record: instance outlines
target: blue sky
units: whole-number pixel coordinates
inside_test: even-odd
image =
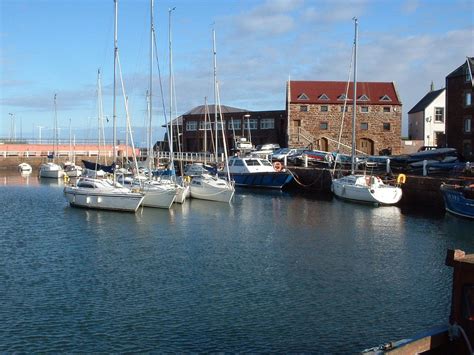
[[[166,102],[168,108],[168,8],[176,7],[172,15],[173,53],[177,113],[181,114],[203,103],[205,95],[213,103],[212,28],[216,28],[218,77],[222,104],[252,110],[276,110],[285,108],[285,83],[290,75],[292,80],[347,80],[353,37],[353,16],[359,17],[358,80],[363,81],[395,81],[403,103],[404,130],[406,134],[406,114],[428,90],[432,80],[438,89],[444,86],[445,76],[464,62],[466,56],[474,56],[474,2],[470,0],[259,0],[155,0],[155,24]],[[97,69],[101,67],[105,115],[112,117],[113,33],[113,0],[0,0],[0,137],[11,136],[11,112],[15,118],[16,137],[38,137],[38,126],[43,126],[43,137],[48,136],[54,120],[53,97],[57,93],[58,122],[65,137],[71,120],[72,130],[96,130],[97,104],[96,81]],[[149,65],[149,0],[120,0],[118,45],[133,127],[141,127],[145,123]],[[158,78],[154,77],[154,126],[164,124]],[[123,121],[123,98],[119,95],[118,125]],[[162,132],[155,131],[156,139],[162,138]]]

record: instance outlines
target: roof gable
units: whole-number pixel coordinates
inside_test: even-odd
[[[297,99],[300,100],[309,100],[309,98],[305,93],[301,93],[298,97]]]
[[[348,82],[338,81],[290,81],[290,103],[298,103],[298,96],[303,92],[310,98],[305,103],[316,104],[321,104],[322,100],[326,104],[341,104],[341,93],[348,92],[348,100],[353,100],[353,83],[349,82],[349,89],[347,90]],[[357,82],[357,96],[362,99],[356,101],[362,102],[366,105],[402,105],[393,82]],[[386,95],[391,101],[384,101],[380,100]]]
[[[424,110],[440,95],[446,90],[444,88],[438,90],[432,91],[426,94],[409,112],[408,110],[408,114],[410,114],[423,111]]]

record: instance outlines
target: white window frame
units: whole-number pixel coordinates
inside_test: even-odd
[[[360,112],[363,113],[369,113],[369,106],[361,106]]]
[[[260,121],[260,129],[274,129],[275,127],[275,119],[273,118],[262,118]]]
[[[471,106],[472,104],[472,92],[465,92],[465,102],[464,100],[465,106]]]
[[[463,130],[464,128],[464,133],[471,133],[472,131],[472,119],[469,117],[468,117],[464,119]]]
[[[189,120],[191,121],[186,121],[186,131],[196,131],[197,129],[197,125],[198,127],[197,121],[193,120]]]
[[[199,124],[199,130],[205,130],[204,125],[205,122],[206,124],[206,130],[211,130],[213,126],[213,122],[208,121],[204,122],[206,121],[200,121]]]
[[[243,122],[239,119],[235,120],[229,120],[228,123],[228,130],[241,130],[241,122]]]
[[[320,108],[320,112],[329,112],[329,106],[327,105],[321,105]],[[325,107],[325,110],[322,108]]]
[[[257,130],[258,128],[258,120],[256,119],[249,119],[244,121],[244,130],[248,130],[250,125],[250,130]]]
[[[439,122],[440,123],[444,122],[444,107],[436,107],[435,106],[434,111],[435,122]],[[441,111],[439,114],[438,110],[442,110]]]

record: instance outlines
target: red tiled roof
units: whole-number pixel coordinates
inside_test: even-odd
[[[342,95],[346,93],[347,82],[331,81],[290,81],[290,92],[291,94],[290,103],[326,104],[343,104],[344,100],[338,99]],[[394,83],[390,82],[357,82],[357,104],[380,105],[401,105]],[[353,96],[353,85],[352,81],[349,85],[348,99],[352,102]],[[361,101],[360,99],[364,95],[368,96],[368,101]],[[381,100],[384,96],[388,96],[392,101],[387,101]],[[319,99],[324,93],[330,100]],[[307,95],[308,99],[297,99],[303,94]]]

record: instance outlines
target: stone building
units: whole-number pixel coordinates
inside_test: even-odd
[[[353,83],[350,83],[347,90],[347,82],[327,81],[289,81],[287,85],[288,141],[288,147],[311,147],[315,149],[326,151],[336,151],[340,134],[341,152],[350,153],[352,136]],[[400,154],[401,148],[401,135],[402,105],[394,83],[390,82],[357,82],[356,143],[357,150],[371,155],[390,152],[394,154]]]
[[[473,75],[474,63],[474,57],[470,57],[460,66],[446,77],[446,139],[448,147],[456,148],[467,160],[473,161],[474,157],[473,147],[474,139],[474,131],[472,126],[472,122],[474,114],[473,91],[474,85]]]

